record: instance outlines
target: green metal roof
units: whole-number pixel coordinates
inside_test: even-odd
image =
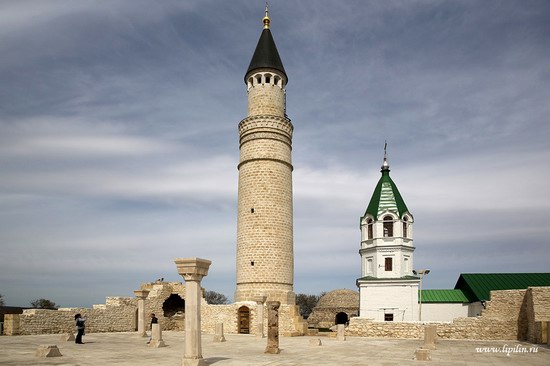
[[[550,286],[550,273],[476,273],[472,274],[461,274],[455,286],[455,289],[460,289],[471,302],[490,300],[490,290],[497,290],[525,289],[529,287],[540,286]]]
[[[427,289],[421,291],[422,297],[422,303],[469,303],[469,300],[460,289]]]
[[[373,216],[374,220],[378,220],[378,216],[382,214],[384,211],[388,210],[398,215],[399,218],[402,218],[404,214],[408,212],[408,209],[404,201],[395,184],[389,175],[389,168],[384,168],[381,170],[382,175],[375,189],[366,211],[363,217],[369,214]]]

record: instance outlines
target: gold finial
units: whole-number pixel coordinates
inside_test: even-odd
[[[270,23],[270,19],[268,15],[268,1],[266,0],[266,4],[265,15],[263,19],[262,19],[264,26],[265,29],[269,29]]]

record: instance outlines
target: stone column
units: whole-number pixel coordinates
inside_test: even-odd
[[[207,275],[211,261],[198,258],[179,258],[175,260],[177,266],[178,272],[185,280],[185,344],[184,357],[182,361],[182,366],[207,366],[202,356],[201,335],[201,316],[200,307],[202,295],[201,290],[200,283],[203,277]]]
[[[226,340],[224,336],[224,330],[223,323],[216,323],[215,328],[215,334],[213,340],[215,342],[225,342]]]
[[[279,345],[279,323],[278,310],[280,306],[280,301],[267,301],[268,315],[268,334],[267,345],[264,353],[278,354],[280,352]]]
[[[145,301],[150,291],[148,290],[135,290],[134,293],[138,300],[138,336],[143,337],[147,337],[146,330],[145,305]]]
[[[260,338],[264,338],[264,303],[267,297],[265,296],[258,296],[257,298],[256,296],[257,308],[257,329],[256,336]]]

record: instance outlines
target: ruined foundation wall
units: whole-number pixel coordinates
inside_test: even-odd
[[[526,294],[527,290],[503,290],[501,291],[491,291],[491,301],[487,301],[486,308],[479,317],[457,318],[450,322],[430,322],[430,324],[437,324],[437,335],[443,339],[472,339],[495,340],[510,340],[521,339],[521,330],[528,328],[528,321],[523,314],[529,306],[525,305]],[[420,322],[376,322],[371,319],[361,318],[351,318],[347,333],[351,336],[386,338],[422,338],[424,333],[424,324]]]
[[[526,312],[524,318],[527,324],[527,328],[524,332],[522,339],[528,340],[529,342],[536,343],[548,343],[548,337],[547,322],[550,321],[550,287],[533,287],[528,289],[524,301]]]
[[[99,305],[92,308],[62,308],[57,310],[35,309],[28,309],[16,317],[10,317],[9,326],[4,329],[4,334],[9,335],[58,334],[62,333],[75,332],[74,314],[80,313],[88,318],[86,322],[86,331],[91,333],[98,332],[124,332],[136,330],[136,308],[135,299],[129,298],[108,298],[106,305]]]

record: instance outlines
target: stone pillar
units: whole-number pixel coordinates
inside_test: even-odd
[[[256,298],[257,306],[257,329],[256,336],[260,338],[264,338],[264,303],[267,297],[265,296],[259,296]]]
[[[166,346],[162,338],[162,333],[160,324],[157,323],[153,323],[155,324],[152,324],[151,335],[151,342],[149,342],[149,347],[160,348],[160,347],[164,347]]]
[[[146,331],[145,308],[145,300],[149,294],[149,290],[135,290],[134,293],[138,300],[138,336],[143,337],[147,337]]]
[[[424,328],[424,344],[422,348],[427,349],[436,349],[435,342],[436,344],[437,332],[437,325],[425,325]]]
[[[344,341],[346,340],[345,335],[345,325],[343,324],[338,324],[337,327],[337,340],[340,341]]]
[[[202,356],[201,335],[201,314],[200,309],[202,294],[200,284],[203,277],[207,275],[211,261],[198,258],[179,258],[175,260],[177,266],[178,272],[185,280],[185,344],[184,357],[182,361],[182,366],[207,366]]]
[[[20,314],[5,314],[4,317],[4,335],[15,336],[15,335],[19,335],[20,331],[19,329],[20,325]]]
[[[226,340],[224,336],[223,323],[216,323],[215,330],[215,334],[213,340],[215,342],[225,342]]]
[[[268,334],[267,345],[264,353],[278,354],[280,352],[279,345],[279,321],[278,310],[280,306],[280,301],[267,301],[268,315]]]

